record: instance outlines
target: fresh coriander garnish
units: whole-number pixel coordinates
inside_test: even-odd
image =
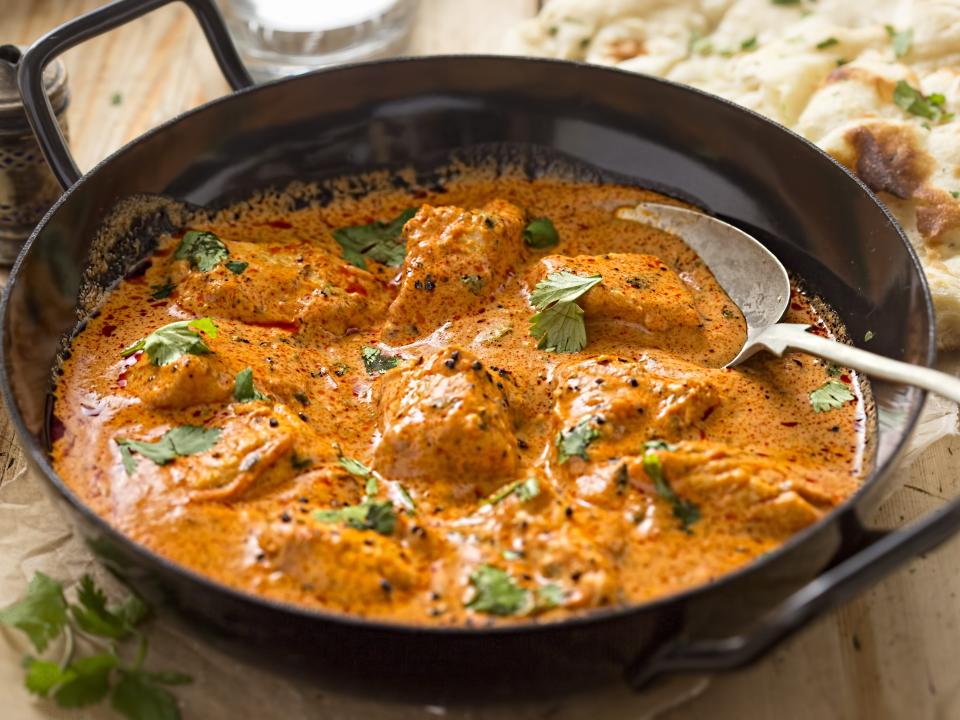
[[[583,310],[574,302],[602,281],[601,275],[581,276],[565,271],[550,274],[536,285],[530,297],[530,302],[538,312],[530,318],[530,334],[539,340],[537,348],[554,352],[575,352],[580,350],[586,345],[587,339]]]
[[[655,491],[671,504],[674,516],[678,519],[684,532],[691,534],[690,526],[700,519],[700,511],[697,505],[678,496],[666,480],[662,465],[656,451],[662,449],[670,449],[664,443],[664,447],[648,448],[643,457],[643,470],[654,484]]]
[[[391,501],[373,501],[367,500],[358,505],[344,507],[339,509],[319,510],[314,512],[313,516],[317,521],[325,523],[343,523],[352,528],[360,530],[371,530],[383,535],[391,535],[394,529],[397,517]]]
[[[871,330],[869,330],[865,332],[864,337],[864,342],[868,342],[872,340],[875,336],[874,332]]]
[[[152,285],[150,287],[151,291],[151,299],[158,300],[168,298],[176,287],[177,286],[168,280],[162,284]]]
[[[52,640],[64,635],[66,639],[67,656],[61,663],[25,656],[23,664],[26,671],[25,684],[30,693],[51,698],[59,706],[65,708],[85,707],[110,697],[112,707],[130,720],[179,720],[180,714],[176,699],[163,686],[191,683],[190,676],[175,671],[151,672],[143,668],[149,644],[137,628],[147,616],[148,609],[138,597],[132,596],[119,605],[109,606],[106,596],[89,575],[82,577],[74,603],[67,603],[60,583],[41,573],[36,573],[30,583],[26,598],[0,612],[0,622],[24,631],[38,652],[43,652]],[[139,645],[134,663],[129,664],[122,660],[118,648],[120,642],[134,636]],[[84,645],[106,643],[94,653],[81,655],[73,638],[81,632],[86,639]]]
[[[960,191],[954,190],[955,191],[950,191],[951,196],[955,199],[956,199],[960,198]]]
[[[564,464],[569,458],[577,456],[588,462],[587,447],[601,435],[600,431],[592,425],[590,419],[585,419],[569,430],[559,432],[555,441],[558,451],[558,461]]]
[[[802,0],[771,0],[772,4],[782,6],[794,6],[802,4]]]
[[[565,593],[562,587],[555,583],[549,583],[542,586],[537,589],[537,605],[545,609],[557,607],[563,605],[565,600]]]
[[[216,428],[205,428],[201,426],[184,425],[166,431],[159,440],[152,442],[116,438],[116,442],[120,449],[123,465],[128,475],[133,475],[138,464],[132,453],[136,453],[161,466],[170,463],[176,458],[204,452],[214,446],[219,439],[222,431]]]
[[[495,505],[512,495],[516,495],[522,502],[528,501],[538,496],[540,492],[539,482],[536,477],[531,477],[525,480],[519,480],[509,483],[496,491],[483,501],[482,504]]]
[[[338,377],[342,377],[352,369],[350,366],[342,362],[337,362],[334,366],[334,374]]]
[[[121,352],[121,357],[127,357],[142,349],[154,365],[163,366],[172,363],[186,354],[202,355],[211,352],[200,333],[201,331],[211,338],[217,337],[217,327],[210,318],[200,318],[192,320],[178,321],[159,328],[144,338],[133,343]]]
[[[406,249],[401,237],[403,226],[417,213],[417,208],[408,208],[395,218],[387,222],[375,221],[367,225],[349,226],[333,230],[333,237],[342,248],[342,257],[355,266],[366,269],[366,260],[370,259],[392,267],[401,266],[405,257]]]
[[[820,50],[828,48],[838,44],[839,40],[835,37],[831,36],[817,43],[815,47]]]
[[[835,363],[831,362],[826,365],[826,372],[828,376],[833,377],[839,377],[843,372],[843,367]]]
[[[953,118],[953,114],[944,110],[945,96],[940,93],[933,93],[928,96],[924,96],[921,91],[913,87],[904,80],[899,80],[894,88],[893,99],[895,104],[907,112],[936,122],[949,120]]]
[[[225,267],[233,273],[239,275],[243,273],[249,266],[249,262],[239,261],[228,261],[224,263]]]
[[[189,231],[184,234],[174,254],[175,259],[189,261],[191,266],[203,272],[209,272],[229,257],[229,251],[219,237],[212,232],[204,231]]]
[[[757,36],[755,35],[743,40],[740,47],[741,51],[750,51],[754,50],[758,47],[758,43]]]
[[[371,497],[377,494],[379,487],[377,479],[370,468],[360,461],[350,457],[346,456],[341,453],[338,457],[339,464],[349,473],[365,481],[364,490],[366,496]]]
[[[550,219],[545,217],[533,218],[525,227],[522,234],[524,242],[529,246],[537,249],[541,249],[557,245],[559,241],[559,235],[554,225]]]
[[[235,378],[234,399],[238,402],[248,402],[268,399],[265,395],[256,389],[253,380],[253,372],[252,368],[248,367],[238,372]]]
[[[461,275],[460,279],[464,286],[474,295],[479,295],[482,291],[484,282],[482,277],[479,275]]]
[[[400,483],[396,484],[397,493],[400,499],[400,502],[408,514],[412,515],[416,515],[416,505],[412,497],[406,487]]]
[[[381,349],[368,346],[364,346],[361,351],[362,360],[367,373],[370,375],[378,375],[382,374],[398,365],[400,361],[399,357],[387,355],[383,354]]]
[[[902,31],[898,31],[891,25],[888,24],[884,26],[891,41],[891,44],[895,57],[899,59],[909,53],[913,43],[913,29],[911,28]]]
[[[476,612],[500,616],[507,616],[517,614],[529,608],[530,604],[530,596],[528,591],[518,586],[506,571],[490,565],[481,565],[468,577],[474,591],[472,597],[464,606]]]
[[[856,398],[845,383],[831,379],[826,382],[822,385],[809,393],[810,402],[815,412],[819,413],[829,411],[840,408],[848,402]]]

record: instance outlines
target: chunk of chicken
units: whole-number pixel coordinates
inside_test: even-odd
[[[220,356],[211,353],[203,355],[187,354],[164,366],[153,365],[145,356],[139,356],[126,372],[126,387],[149,407],[163,410],[184,409],[198,405],[225,402],[231,397],[234,385],[234,375]]]
[[[467,312],[497,289],[522,257],[524,250],[522,239],[525,215],[519,208],[503,200],[494,200],[478,210],[466,210],[453,206],[437,207],[424,204],[403,229],[407,248],[399,294],[389,308],[384,336],[392,341],[408,341],[428,334],[455,315]]]
[[[387,478],[414,480],[419,492],[436,505],[463,502],[473,503],[515,476],[518,460],[518,452],[508,400],[497,381],[472,353],[463,349],[448,348],[423,359],[422,363],[412,368],[398,368],[386,376],[380,403],[379,421],[380,435],[374,450],[374,467]]]
[[[329,333],[339,337],[352,328],[366,327],[383,313],[388,301],[388,292],[369,272],[344,263],[331,254],[305,245],[298,257],[287,253],[274,255],[256,243],[226,242],[232,259],[252,261],[249,267],[237,274],[222,264],[207,272],[191,270],[186,260],[175,261],[172,266],[172,278],[179,281],[176,298],[178,304],[198,314],[232,319],[259,324],[299,325],[307,333]]]
[[[555,402],[553,412],[558,433],[557,454],[562,459],[561,441],[573,433],[589,439],[582,453],[575,455],[568,451],[579,447],[579,442],[564,445],[571,462],[581,462],[584,454],[591,462],[642,452],[645,441],[653,439],[673,440],[698,438],[701,430],[713,410],[720,402],[720,396],[716,386],[700,371],[699,376],[686,378],[661,375],[649,370],[642,364],[611,356],[600,356],[588,360],[561,365],[556,372]]]
[[[681,328],[697,328],[703,325],[690,289],[675,272],[655,256],[642,254],[610,253],[611,254],[572,257],[553,255],[542,258],[532,270],[528,286],[531,292],[538,282],[552,273],[565,271],[584,276],[600,274],[604,280],[578,300],[588,322],[620,321],[637,324],[651,332],[662,333]]]

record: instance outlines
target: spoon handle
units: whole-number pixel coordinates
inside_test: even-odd
[[[807,325],[780,323],[766,327],[750,339],[750,344],[762,347],[779,356],[788,348],[802,351],[810,354],[862,372],[872,377],[906,385],[918,387],[956,402],[960,403],[960,379],[936,370],[895,360],[806,332]],[[741,358],[753,353],[741,352]]]

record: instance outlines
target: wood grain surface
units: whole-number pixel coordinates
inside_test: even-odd
[[[920,557],[867,593],[815,623],[747,671],[716,677],[703,695],[668,714],[668,720],[766,718],[777,720],[807,720],[825,718],[960,718],[960,539],[925,557]],[[116,31],[75,48],[65,55],[73,96],[69,114],[74,152],[81,168],[88,168],[112,151],[162,121],[228,91],[192,18],[183,5],[173,4]],[[423,0],[413,48],[418,53],[489,51],[498,48],[505,27],[537,11],[538,0]],[[960,440],[954,436],[931,446],[904,476],[904,485],[882,505],[873,521],[877,526],[892,527],[924,514],[960,492]],[[100,4],[97,0],[0,0],[0,42],[27,43],[57,24]],[[5,412],[0,414],[0,485],[24,465]]]

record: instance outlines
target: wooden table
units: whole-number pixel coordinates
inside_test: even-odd
[[[819,621],[749,670],[716,678],[702,696],[664,716],[672,720],[700,717],[713,719],[772,718],[779,720],[835,718],[960,718],[960,571],[960,540],[955,540],[934,554],[916,560],[871,591]],[[88,168],[116,148],[167,118],[228,91],[199,32],[186,8],[175,4],[65,54],[74,99],[69,112],[73,146],[81,168]],[[536,12],[538,0],[424,0],[414,42],[416,52],[425,53],[496,50],[505,27]],[[960,492],[955,453],[960,453],[960,439],[952,437],[935,444],[906,474],[906,484],[881,507],[875,519],[877,525],[894,526],[918,516]],[[0,0],[0,42],[27,43],[62,21],[100,4],[99,0]],[[0,485],[22,467],[22,459],[4,412],[0,414]]]

